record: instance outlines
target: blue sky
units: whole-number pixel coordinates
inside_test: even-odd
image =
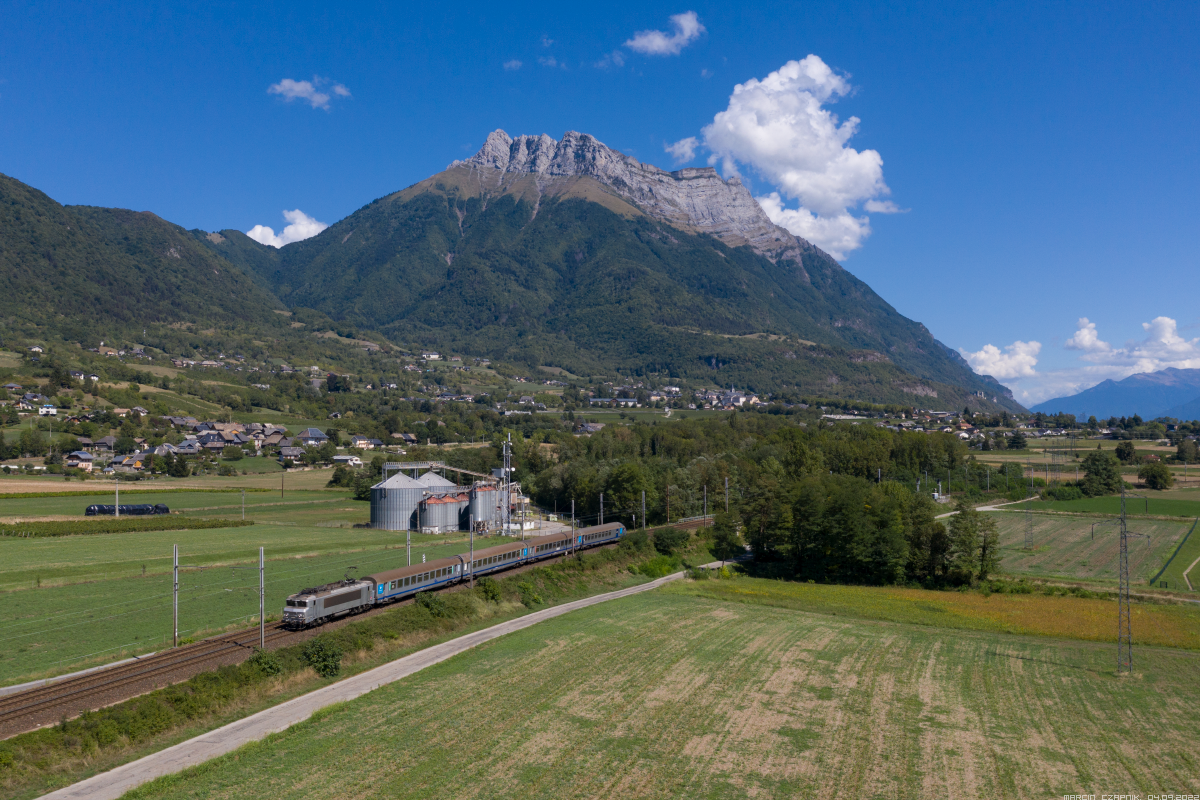
[[[1200,9],[1197,3],[821,3],[456,4],[451,10],[413,4],[10,3],[0,17],[0,169],[64,202],[150,210],[185,227],[283,230],[291,222],[334,222],[381,195],[411,184],[474,152],[490,130],[559,136],[568,129],[588,132],[615,148],[667,169],[680,163],[665,147],[701,166],[716,152],[718,168],[737,171],[780,219],[820,240],[889,302],[1010,385],[1029,403],[1113,377],[1166,366],[1200,367],[1200,269],[1194,206],[1200,168]],[[738,134],[716,123],[752,113],[781,123]],[[789,62],[803,64],[800,84],[785,80]],[[808,100],[799,118],[778,100]],[[763,94],[772,74],[784,88]]]

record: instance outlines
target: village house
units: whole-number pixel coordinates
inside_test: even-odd
[[[94,457],[89,453],[81,451],[75,451],[67,455],[64,459],[64,465],[69,468],[74,468],[89,472],[93,470]]]
[[[305,446],[319,446],[330,440],[329,437],[323,432],[318,429],[310,427],[301,432],[296,438]]]
[[[305,452],[304,448],[300,447],[280,447],[279,460],[280,462],[289,461],[293,462],[298,459],[302,458]]]

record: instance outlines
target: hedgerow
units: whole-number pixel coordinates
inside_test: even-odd
[[[23,499],[57,497],[98,496],[111,496],[114,492],[110,489],[98,490],[61,491],[57,492],[20,492],[0,494],[0,499]],[[140,492],[149,493],[167,493],[171,494],[182,493],[240,493],[244,489],[227,487],[219,488],[192,488],[155,487],[138,490],[125,490],[129,493],[135,495]],[[266,493],[274,490],[261,487],[245,487],[244,492],[249,493]]]
[[[169,515],[158,515],[145,517],[103,517],[64,521],[36,521],[0,524],[0,536],[34,538],[155,531],[207,529],[240,527],[254,524],[253,520],[231,520],[216,518],[200,518]]]

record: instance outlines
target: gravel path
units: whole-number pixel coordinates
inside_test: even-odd
[[[399,680],[486,642],[575,610],[654,589],[684,576],[680,572],[641,585],[587,598],[536,612],[474,632],[426,649],[315,691],[109,771],[43,796],[47,800],[115,800],[132,789],[154,779],[198,765],[307,719],[315,712],[330,705],[355,699],[379,687]]]

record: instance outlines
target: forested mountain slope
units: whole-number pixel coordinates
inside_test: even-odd
[[[9,332],[48,326],[67,339],[87,342],[109,330],[113,335],[152,325],[245,327],[250,321],[275,328],[281,324],[271,310],[284,308],[279,301],[242,270],[202,246],[189,232],[148,212],[78,206],[64,207],[43,193],[12,178],[0,174],[0,317]]]

